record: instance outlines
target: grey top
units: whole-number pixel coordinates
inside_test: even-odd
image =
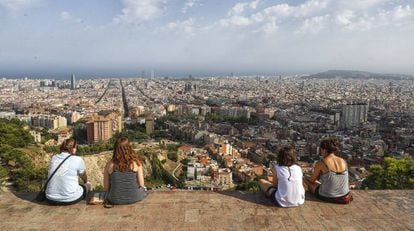
[[[348,169],[342,172],[338,173],[331,170],[329,168],[323,160],[322,159],[322,163],[327,167],[329,171],[321,175],[319,181],[320,179],[321,184],[319,188],[319,192],[318,192],[321,196],[334,198],[332,197],[340,197],[345,195],[349,193],[349,188]]]
[[[110,187],[109,192],[107,198],[111,204],[129,204],[134,203],[143,199],[147,196],[147,192],[142,188],[139,187],[137,183],[137,172],[123,172],[115,171],[110,174]]]

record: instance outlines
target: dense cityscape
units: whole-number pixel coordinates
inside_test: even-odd
[[[369,173],[369,165],[382,164],[385,156],[399,158],[414,156],[414,79],[352,79],[335,76],[328,78],[315,78],[306,75],[284,76],[248,76],[198,77],[175,78],[157,77],[153,74],[150,78],[92,79],[77,79],[74,74],[65,80],[45,79],[0,79],[0,118],[10,119],[16,118],[25,123],[35,142],[47,152],[53,152],[62,141],[74,136],[84,148],[108,144],[106,150],[89,150],[89,154],[95,155],[110,150],[114,137],[127,134],[134,141],[136,152],[143,155],[149,150],[154,154],[149,159],[157,158],[170,179],[161,182],[170,186],[191,189],[225,190],[235,188],[243,189],[243,185],[271,175],[270,162],[276,159],[276,154],[281,147],[288,145],[296,148],[305,175],[310,173],[314,161],[320,158],[318,144],[325,137],[338,137],[342,145],[340,156],[345,159],[350,167],[350,187],[361,188],[362,183]],[[153,166],[146,168],[147,174],[155,170]]]

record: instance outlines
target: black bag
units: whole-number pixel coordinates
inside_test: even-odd
[[[48,184],[50,180],[61,166],[71,155],[70,155],[64,159],[58,166],[51,175],[46,182],[39,193],[37,195],[35,199],[37,201],[45,201],[46,199],[46,191],[45,193]]]
[[[46,193],[44,189],[46,188],[42,188],[41,190],[37,195],[35,199],[37,200],[35,201],[45,201],[46,199]]]

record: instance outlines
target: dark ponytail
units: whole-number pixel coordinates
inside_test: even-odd
[[[339,151],[341,145],[339,141],[336,137],[332,137],[321,141],[320,145],[320,149],[324,149],[325,150],[329,153],[335,153]]]
[[[74,154],[74,150],[77,146],[77,143],[75,139],[71,138],[64,140],[62,144],[61,143],[60,151],[63,152],[67,152],[71,154]]]

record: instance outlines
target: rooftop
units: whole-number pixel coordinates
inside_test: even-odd
[[[354,201],[349,205],[328,204],[319,201],[308,195],[304,206],[289,209],[274,207],[261,193],[194,191],[154,191],[143,201],[132,205],[116,206],[108,210],[99,205],[86,205],[84,201],[78,204],[64,207],[55,207],[33,202],[34,193],[22,193],[0,192],[0,230],[54,230],[63,228],[67,230],[267,230],[280,228],[284,230],[414,230],[414,190],[393,191],[385,190],[383,191],[354,191]]]

